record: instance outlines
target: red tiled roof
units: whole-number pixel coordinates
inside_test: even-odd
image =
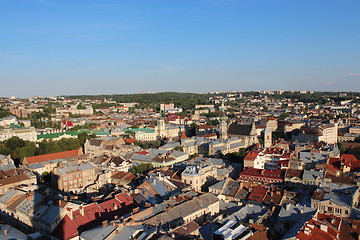
[[[253,177],[259,178],[257,177],[266,178],[280,180],[282,180],[282,172],[280,169],[272,170],[267,170],[251,168],[249,168],[240,173],[240,176]]]
[[[207,125],[201,125],[203,126],[198,126],[198,129],[213,129],[214,127],[215,126]]]
[[[136,142],[136,139],[134,138],[127,138],[122,140],[126,141],[124,142],[126,143],[130,143],[131,144]]]
[[[360,166],[360,161],[352,154],[343,154],[340,159],[342,163],[343,163],[347,166],[351,168],[359,168]]]
[[[82,154],[82,150],[80,147],[79,149],[61,152],[48,154],[35,156],[31,157],[25,157],[23,161],[23,164],[30,164],[42,162],[50,160],[60,159],[78,156]]]
[[[136,154],[147,155],[150,153],[146,151],[139,151],[141,152],[136,152]]]
[[[337,237],[339,233],[339,226],[342,220],[338,217],[317,213],[314,217],[307,222],[301,230],[296,237],[301,240],[333,240],[338,239]],[[324,226],[322,230],[321,226]]]
[[[249,152],[248,152],[244,159],[245,160],[254,161],[258,155],[258,152],[251,151]]]
[[[62,123],[68,127],[73,127],[73,123],[70,121],[63,121]]]
[[[132,197],[126,194],[117,194],[114,199],[111,199],[101,203],[92,203],[88,205],[83,207],[83,213],[79,210],[73,211],[73,220],[67,215],[63,218],[53,232],[52,235],[60,239],[68,240],[77,236],[82,232],[93,228],[97,226],[101,225],[102,221],[107,220],[113,220],[115,216],[122,216],[130,212],[135,206],[132,201]]]
[[[211,133],[213,134],[199,135],[198,136],[198,137],[202,137],[207,138],[217,136],[217,134],[215,133]]]
[[[266,194],[267,190],[265,187],[261,186],[258,186],[254,187],[254,188],[250,194],[248,198],[250,200],[259,201],[257,202],[262,202],[262,201]]]
[[[187,137],[187,136],[183,130],[181,133],[181,139],[186,139]]]

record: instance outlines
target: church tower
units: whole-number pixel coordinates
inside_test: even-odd
[[[222,101],[221,110],[222,112],[220,120],[220,138],[223,139],[227,139],[228,137],[228,133],[227,135],[228,128],[226,120],[225,110],[224,105],[224,101]]]
[[[272,143],[272,132],[267,128],[265,128],[264,131],[264,148],[268,148],[271,147]]]
[[[157,135],[161,137],[165,137],[166,133],[165,134],[166,130],[165,121],[162,115],[162,111],[160,109],[160,118],[157,123]]]

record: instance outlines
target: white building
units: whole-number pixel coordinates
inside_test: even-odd
[[[130,132],[134,133],[134,136],[137,141],[156,141],[157,137],[157,135],[153,129],[147,128],[136,128],[132,129],[124,129],[124,133]]]
[[[4,141],[12,137],[18,137],[26,141],[30,141],[35,142],[37,141],[37,136],[38,134],[35,128],[33,127],[29,127],[31,128],[14,128],[4,129],[0,130],[0,141]]]

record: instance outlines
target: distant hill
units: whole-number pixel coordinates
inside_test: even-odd
[[[81,99],[83,100],[88,99],[92,100],[99,99],[111,99],[119,103],[126,102],[135,102],[139,103],[139,107],[154,107],[159,108],[160,103],[174,103],[178,107],[182,108],[186,111],[193,108],[197,104],[207,104],[210,96],[214,96],[211,94],[185,93],[171,92],[161,92],[159,93],[154,93],[132,94],[123,94],[101,95],[86,95],[64,96],[64,97],[72,99]]]

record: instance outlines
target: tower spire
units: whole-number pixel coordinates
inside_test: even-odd
[[[227,126],[226,117],[225,113],[224,100],[222,100],[221,108],[222,114],[221,112],[220,123],[220,138],[222,139],[226,139],[228,138],[227,131],[228,130]]]

